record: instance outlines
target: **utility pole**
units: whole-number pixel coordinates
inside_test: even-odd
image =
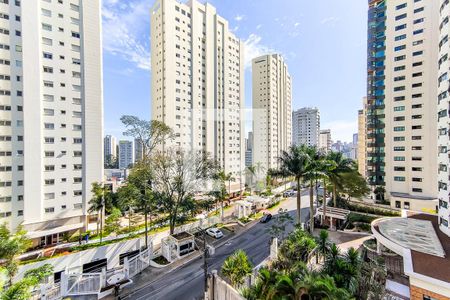
[[[204,292],[206,293],[208,290],[208,265],[207,260],[209,252],[208,251],[206,241],[206,231],[202,229],[203,237],[203,244],[204,248],[203,259],[204,277]]]

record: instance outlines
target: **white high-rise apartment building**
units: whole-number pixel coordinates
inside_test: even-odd
[[[329,129],[320,130],[319,148],[326,153],[330,152],[331,150],[332,141],[331,136],[331,130]]]
[[[119,152],[118,163],[119,169],[128,169],[135,161],[135,146],[133,141],[121,140],[119,142]]]
[[[174,145],[190,151],[203,151],[211,154],[227,173],[232,172],[237,179],[231,191],[238,190],[240,186],[244,186],[241,171],[245,169],[244,120],[244,74],[243,43],[229,30],[228,21],[217,14],[215,7],[209,4],[202,4],[196,1],[191,1],[185,4],[174,0],[157,0],[151,10],[151,53],[152,75],[152,119],[162,121],[173,129],[175,136]]]
[[[292,119],[293,145],[300,145],[304,144],[310,146],[314,146],[318,147],[320,138],[320,114],[318,108],[309,108],[305,107],[292,112]]]
[[[438,108],[438,179],[439,215],[439,221],[440,229],[448,235],[450,235],[450,199],[449,195],[450,187],[450,175],[449,171],[450,161],[449,156],[450,146],[449,131],[450,117],[448,112],[449,106],[449,91],[450,87],[449,82],[450,63],[449,59],[450,51],[450,44],[448,40],[450,33],[450,26],[449,22],[450,10],[450,5],[448,0],[440,0],[440,19],[439,24],[441,24],[439,36],[438,75],[438,94],[437,98]]]
[[[292,98],[291,77],[288,71],[288,68],[282,56],[278,54],[270,54],[253,59],[252,64],[253,128],[254,137],[253,140],[254,145],[253,150],[253,163],[261,163],[265,170],[278,168],[280,152],[288,150],[292,143]]]
[[[386,195],[393,207],[422,211],[435,212],[437,205],[437,158],[438,154],[437,139],[437,113],[436,96],[438,77],[438,57],[439,5],[437,0],[423,0],[419,1],[409,0],[386,1],[385,79],[385,171]],[[448,154],[439,154],[443,156]]]
[[[86,227],[88,203],[91,197],[91,183],[103,179],[103,111],[101,29],[101,0],[76,0],[54,1],[43,0],[23,1],[2,1],[0,3],[0,209],[1,222],[7,222],[13,230],[22,223],[35,244],[55,244],[64,232],[71,232]]]
[[[116,158],[117,160],[117,142],[115,137],[111,135],[106,135],[104,139],[104,160],[106,161],[112,156]]]

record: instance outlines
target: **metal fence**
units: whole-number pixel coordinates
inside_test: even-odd
[[[102,273],[87,273],[83,274],[64,274],[61,276],[66,277],[66,280],[62,280],[63,285],[62,290],[62,294],[65,296],[86,295],[93,294],[98,294],[102,287],[104,281]]]
[[[152,258],[152,253],[150,249],[147,249],[143,251],[138,255],[130,259],[126,258],[125,261],[125,265],[127,269],[128,267],[128,277],[131,278],[135,276],[141,272],[149,266],[150,266],[150,261]]]

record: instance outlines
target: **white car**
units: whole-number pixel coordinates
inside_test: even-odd
[[[223,237],[223,235],[222,231],[217,228],[210,228],[206,230],[206,232],[208,235],[217,239]]]

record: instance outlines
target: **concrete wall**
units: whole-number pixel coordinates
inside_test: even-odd
[[[144,245],[144,238],[142,237],[122,242],[82,251],[67,255],[20,266],[19,271],[15,279],[16,280],[21,279],[26,271],[36,268],[46,264],[51,264],[54,268],[54,272],[59,272],[63,270],[67,271],[69,273],[81,273],[83,264],[105,258],[109,259],[107,265],[108,269],[116,267],[119,265],[119,255],[128,252],[140,249],[141,245]]]

